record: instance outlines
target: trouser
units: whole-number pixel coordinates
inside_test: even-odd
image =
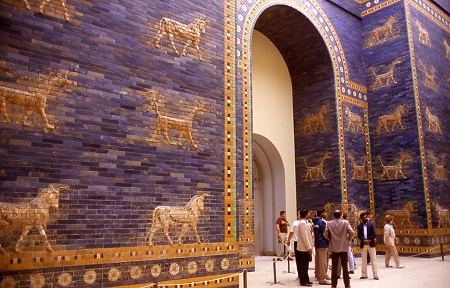
[[[297,241],[294,241],[294,247],[295,259],[297,271],[297,274],[300,275],[300,254],[299,256],[300,251],[297,250]]]
[[[367,256],[368,252],[371,258],[372,266],[372,270],[373,276],[374,278],[378,278],[377,264],[376,257],[376,252],[375,247],[371,247],[368,245],[364,245],[361,251],[362,259],[362,270],[361,268],[362,277],[368,277],[367,274]]]
[[[352,254],[352,249],[353,248],[349,247],[348,252],[348,257],[349,269],[350,271],[354,271],[356,264],[353,253]]]
[[[299,268],[298,270],[300,282],[301,285],[307,284],[310,282],[309,279],[308,271],[309,269],[309,265],[310,253],[306,251],[297,251],[299,252],[298,256],[299,260],[298,262]]]
[[[385,264],[386,267],[389,267],[390,258],[393,257],[396,264],[396,268],[400,266],[400,258],[397,250],[395,246],[396,245],[386,245]]]
[[[319,283],[326,282],[328,261],[328,249],[326,248],[316,248],[316,257],[317,261],[316,263],[317,279]]]
[[[283,257],[285,253],[284,248],[285,247],[284,244],[286,243],[287,233],[279,233],[282,235],[280,236],[281,240],[281,244],[280,241],[280,239],[279,239],[278,238],[278,243],[277,256],[278,258],[282,258]]]
[[[348,252],[343,252],[335,253],[337,252],[332,252],[332,273],[331,280],[332,282],[331,286],[333,287],[337,287],[338,277],[338,267],[340,263],[342,265],[341,266],[344,282],[345,287],[350,287],[350,281],[347,264],[348,262]]]

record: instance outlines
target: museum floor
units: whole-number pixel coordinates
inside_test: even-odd
[[[434,258],[408,257],[401,257],[401,264],[405,266],[405,269],[384,268],[384,255],[378,255],[377,258],[379,276],[380,280],[374,280],[371,271],[371,266],[368,267],[368,279],[360,279],[361,273],[361,258],[356,258],[357,268],[355,274],[351,275],[351,286],[354,288],[362,287],[367,288],[373,288],[390,287],[388,288],[404,287],[417,288],[422,287],[445,288],[450,287],[450,256],[446,255],[443,262],[441,257]],[[247,273],[247,288],[274,287],[299,287],[296,271],[295,261],[290,261],[289,274],[287,260],[276,262],[276,269],[277,285],[274,284],[273,261],[273,256],[256,256],[256,271]],[[313,283],[313,287],[332,287],[328,285],[319,285],[314,276],[314,265],[311,265],[309,272],[310,279]],[[240,277],[240,287],[244,287],[243,275],[241,272]],[[338,282],[338,288],[345,287],[342,278]],[[331,270],[328,274],[331,275]]]

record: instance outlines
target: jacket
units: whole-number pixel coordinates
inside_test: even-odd
[[[311,249],[312,250],[314,244],[313,241],[311,231],[307,222],[303,219],[302,218],[299,222],[299,226],[297,232],[298,239],[297,242],[297,250],[303,252],[305,252]]]
[[[322,217],[318,216],[312,219],[314,226],[313,230],[314,234],[315,248],[328,248],[329,246],[329,242],[323,235],[325,231],[327,224],[327,223]]]
[[[370,240],[370,247],[375,247],[376,230],[374,224],[371,222],[373,221],[367,221],[366,226],[367,224],[367,240]],[[364,240],[366,240],[364,237],[364,223],[362,222],[358,225],[357,230],[358,237],[360,240],[360,248],[363,248],[364,246]]]
[[[347,220],[340,219],[338,218],[327,222],[327,226],[324,233],[324,237],[329,240],[329,251],[336,253],[348,252],[348,244],[350,240],[354,238],[354,231],[350,224]]]

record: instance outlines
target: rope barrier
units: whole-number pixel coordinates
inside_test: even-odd
[[[421,253],[416,254],[408,256],[402,256],[406,258],[415,257],[428,253],[435,250],[439,248],[439,246],[437,246],[431,249],[428,249]]]
[[[243,274],[246,276],[247,271],[245,268],[242,272],[233,274],[223,277],[207,280],[196,281],[183,283],[167,283],[160,285],[156,282],[142,287],[140,288],[148,288],[169,287],[181,287],[187,284],[199,284],[207,282],[215,282],[232,277],[240,276],[238,275]],[[440,249],[442,254],[445,250],[450,251],[449,245],[445,245],[440,244],[439,246],[436,246],[421,253],[416,254],[408,256],[401,256],[405,258],[415,257]],[[252,275],[256,275],[261,274],[272,267],[274,267],[276,262],[277,262],[277,258],[273,258],[272,262],[266,267],[260,271],[256,272],[256,271],[252,272]],[[244,277],[244,281],[247,281],[247,277]],[[275,282],[276,284],[276,277]],[[243,284],[246,285],[246,283]]]

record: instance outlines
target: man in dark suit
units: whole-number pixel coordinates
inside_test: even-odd
[[[368,220],[367,214],[368,213],[364,212],[360,214],[360,218],[362,221],[357,228],[357,234],[359,239],[361,240],[360,245],[362,258],[362,262],[361,279],[368,279],[367,272],[367,253],[369,253],[371,258],[372,264],[372,270],[373,276],[375,280],[379,280],[378,276],[376,256],[376,251],[375,247],[376,245],[375,241],[376,235],[376,231],[373,222]]]

